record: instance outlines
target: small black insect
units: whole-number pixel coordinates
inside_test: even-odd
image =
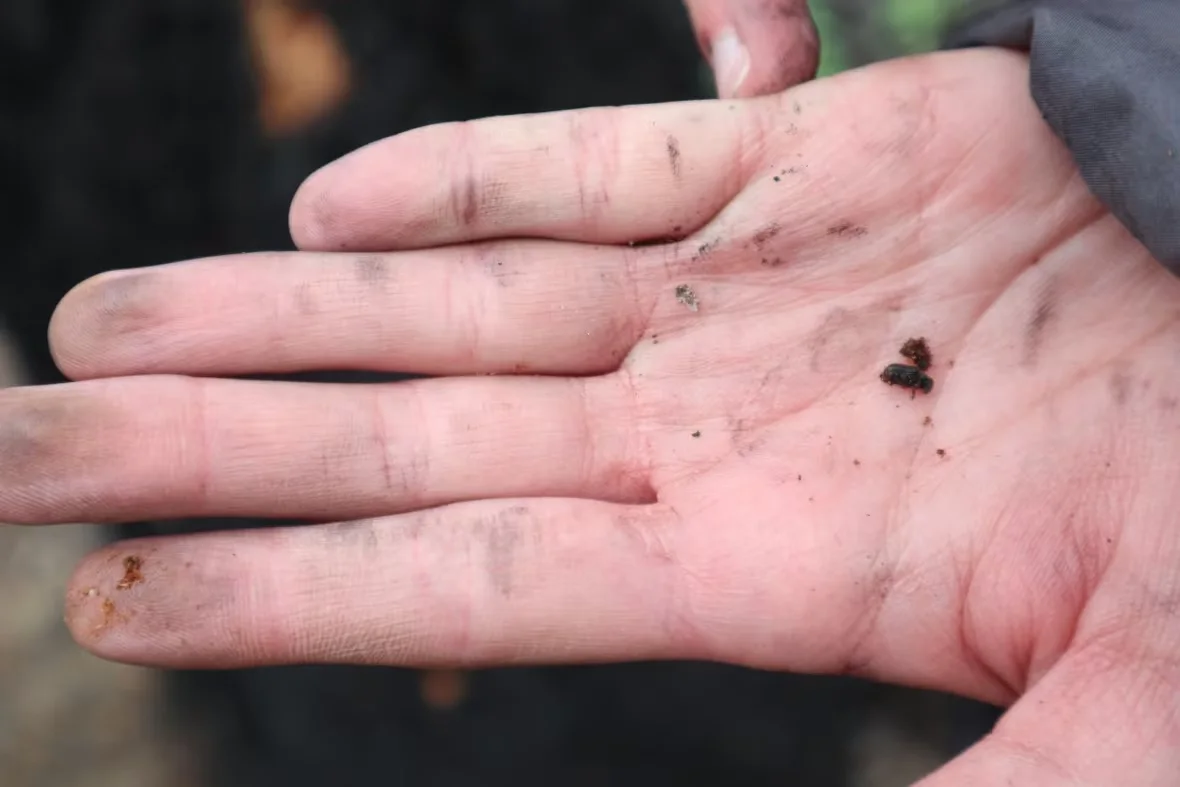
[[[928,394],[932,390],[934,380],[917,367],[905,364],[889,364],[881,373],[880,378],[889,385],[898,385],[915,390],[920,390]]]

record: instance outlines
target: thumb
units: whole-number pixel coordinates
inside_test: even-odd
[[[818,35],[805,0],[685,0],[702,51],[712,66],[721,98],[742,98],[779,92],[814,77],[818,65],[819,45]]]

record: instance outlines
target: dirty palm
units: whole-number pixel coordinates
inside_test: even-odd
[[[303,254],[231,257],[96,277],[67,296],[52,325],[54,353],[66,374],[83,383],[6,399],[40,438],[0,498],[0,516],[33,522],[195,515],[297,517],[348,524],[147,539],[114,544],[81,564],[73,581],[67,619],[81,643],[108,658],[174,666],[234,666],[314,661],[430,665],[692,658],[803,672],[846,673],[945,690],[1015,707],[975,752],[1007,756],[1006,740],[1071,756],[1087,741],[1045,723],[1066,713],[1083,728],[1161,719],[1170,695],[1150,691],[1137,709],[1098,701],[1142,685],[1135,668],[1105,665],[1101,687],[1090,680],[1103,653],[1164,653],[1179,636],[1158,605],[1180,591],[1175,572],[1148,569],[1180,553],[1166,514],[1177,507],[1173,442],[1177,284],[1091,197],[1029,99],[1023,58],[991,50],[892,62],[746,103],[704,102],[510,118],[416,130],[373,145],[311,177],[294,203],[291,228]],[[435,378],[368,387],[229,380],[218,376],[325,368],[413,371]],[[938,385],[919,397],[880,378],[909,337],[928,340]],[[142,575],[120,626],[104,626],[102,599],[114,593],[131,553]],[[1154,785],[1177,763],[1158,748],[1104,773]],[[142,434],[170,435],[150,457],[116,448]],[[980,762],[971,752],[936,778],[949,779]],[[53,471],[56,494],[33,494]]]

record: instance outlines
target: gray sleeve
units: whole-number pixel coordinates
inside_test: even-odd
[[[1027,49],[1030,55],[1032,96],[1047,122],[1070,150],[1088,187],[1169,270],[1180,275],[1180,0],[1018,0],[967,21],[948,37],[947,48],[990,45]]]

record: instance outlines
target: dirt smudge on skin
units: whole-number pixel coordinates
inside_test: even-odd
[[[753,235],[752,240],[757,249],[762,250],[770,240],[772,240],[781,230],[781,224],[774,222],[761,228]]]
[[[142,557],[135,555],[128,555],[123,560],[124,574],[122,578],[116,585],[116,590],[125,591],[144,581],[144,576],[142,572],[144,562]]]
[[[1028,366],[1036,364],[1047,330],[1057,317],[1057,284],[1055,278],[1048,278],[1036,291],[1033,309],[1024,330],[1022,364]]]
[[[680,180],[682,172],[682,162],[679,142],[674,135],[669,134],[666,139],[666,148],[672,172],[675,179]]]
[[[676,286],[675,295],[677,301],[692,311],[695,312],[699,310],[699,301],[697,295],[689,285],[685,284]]]
[[[1116,406],[1120,408],[1124,407],[1127,403],[1129,399],[1133,385],[1132,379],[1125,371],[1115,371],[1108,380],[1112,398]]]
[[[334,523],[325,525],[323,531],[325,539],[325,546],[329,549],[340,547],[356,550],[363,554],[375,554],[379,552],[380,542],[375,521],[369,517],[356,520]]]
[[[867,234],[868,230],[864,227],[846,220],[828,228],[826,233],[830,236],[845,238],[858,238]]]
[[[524,506],[515,506],[500,513],[490,522],[486,532],[487,564],[488,575],[492,586],[499,594],[505,597],[511,596],[515,585],[515,571],[516,553],[523,540],[523,527],[522,520],[530,516],[530,510]]]
[[[721,241],[719,238],[702,244],[698,247],[696,252],[692,257],[692,262],[699,262],[708,258],[720,245]]]
[[[102,630],[108,627],[114,620],[117,611],[116,606],[111,599],[107,598],[102,601],[101,608],[102,616],[95,630]]]
[[[370,254],[357,257],[353,264],[354,272],[358,281],[367,286],[376,287],[381,287],[390,279],[390,273],[387,261],[382,255]]]

